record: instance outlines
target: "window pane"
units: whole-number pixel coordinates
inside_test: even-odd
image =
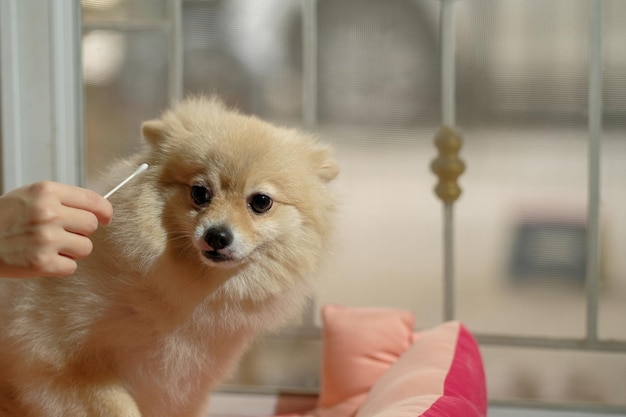
[[[487,389],[491,401],[518,400],[544,401],[577,404],[600,404],[620,406],[626,405],[626,380],[624,376],[626,369],[626,355],[614,353],[595,353],[554,350],[481,347],[487,372]]]
[[[605,14],[604,27],[604,109],[605,113],[604,122],[605,130],[602,144],[601,187],[602,213],[602,237],[604,269],[602,277],[600,311],[600,336],[609,339],[626,339],[626,328],[624,319],[626,312],[626,259],[623,255],[626,247],[626,117],[626,51],[623,40],[626,36],[626,12],[623,2],[618,0],[604,1]]]
[[[422,1],[399,0],[389,1],[367,0],[331,1],[319,1],[318,19],[319,23],[319,40],[320,114],[323,120],[342,124],[349,123],[358,124],[394,126],[402,128],[434,123],[439,110],[438,21],[435,17],[439,6]]]
[[[83,1],[84,26],[82,43],[83,51],[83,73],[85,84],[85,119],[87,184],[91,184],[113,159],[130,154],[140,144],[140,125],[142,121],[158,116],[168,103],[167,90],[168,75],[167,71],[169,40],[167,32],[156,27],[135,27],[136,18],[163,18],[164,1],[126,1]],[[117,24],[111,24],[111,20],[117,20]]]
[[[468,164],[468,170],[461,180],[465,192],[457,207],[457,257],[459,315],[471,328],[488,332],[561,337],[582,336],[585,328],[585,301],[584,284],[586,265],[587,143],[588,2],[583,0],[490,0],[459,3],[458,57],[459,91],[458,99],[460,125],[467,141],[462,153]]]
[[[166,16],[166,10],[167,0],[134,0],[130,1],[122,0],[81,0],[81,4],[83,9],[83,19],[85,23],[96,21],[115,21],[127,23],[130,20],[161,19]]]
[[[435,179],[428,169],[435,150],[432,142],[439,116],[439,82],[437,2],[389,1],[355,1],[323,1],[319,2],[319,111],[322,135],[334,143],[342,169],[339,181],[340,208],[339,238],[329,277],[322,287],[317,303],[338,302],[350,305],[382,305],[406,308],[414,311],[422,327],[441,321],[441,209],[432,192]]]
[[[184,91],[192,93],[216,93],[229,104],[247,113],[253,113],[267,119],[289,123],[298,123],[301,113],[301,70],[299,62],[300,45],[291,40],[298,36],[296,25],[300,22],[300,2],[287,2],[274,0],[259,2],[247,0],[185,2],[183,10],[184,56]]]
[[[317,300],[318,304],[337,302],[350,305],[380,305],[406,308],[414,311],[423,327],[441,321],[441,209],[432,192],[435,180],[428,167],[436,152],[432,142],[438,123],[439,103],[438,23],[436,2],[384,1],[319,1],[319,111],[322,136],[335,145],[342,170],[338,184],[340,199],[339,237],[334,257]]]

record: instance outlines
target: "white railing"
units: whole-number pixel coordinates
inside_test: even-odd
[[[594,345],[598,343],[598,307],[599,261],[600,175],[600,154],[602,134],[602,116],[603,112],[602,105],[602,29],[603,11],[602,0],[592,0],[590,4],[589,23],[590,28],[589,41],[589,96],[588,100],[589,118],[588,126],[589,136],[588,186],[587,255],[586,285],[587,289],[587,332],[586,337],[589,344]]]
[[[518,347],[557,348],[563,349],[626,352],[626,342],[598,340],[598,292],[600,261],[599,255],[600,191],[600,151],[602,132],[602,0],[592,0],[590,4],[589,19],[590,32],[589,53],[590,60],[589,75],[589,145],[588,178],[587,260],[586,282],[587,314],[586,334],[583,339],[565,338],[515,337],[487,334],[477,334],[478,339],[484,344],[507,345]],[[454,127],[454,17],[454,4],[456,0],[442,0],[441,21],[442,89],[442,125]],[[444,201],[443,227],[444,231],[444,318],[449,319],[454,318],[454,282],[453,269],[454,265],[453,248],[454,244],[452,206],[454,199],[449,197],[449,201]]]
[[[588,110],[589,114],[588,129],[588,191],[586,298],[587,317],[585,338],[566,338],[520,337],[481,333],[475,334],[481,345],[492,345],[519,348],[565,349],[575,351],[594,351],[620,353],[626,353],[626,341],[601,340],[598,336],[598,321],[600,252],[600,157],[602,134],[602,61],[602,33],[603,11],[602,0],[591,0],[589,14],[589,76],[588,85],[589,97]],[[454,10],[455,0],[441,0],[440,30],[441,34],[442,126],[454,127],[455,87],[454,64],[455,47],[454,42],[455,33]],[[446,199],[440,195],[443,201],[443,221],[444,261],[443,270],[444,300],[444,316],[446,320],[454,318],[454,254],[453,217],[452,208],[455,197]],[[592,406],[563,404],[553,406],[557,408],[561,407],[610,411],[624,411],[622,407],[604,406]],[[438,159],[447,157],[450,164],[450,152],[444,152]],[[502,404],[518,404],[532,405],[531,403],[509,402],[498,402]],[[440,178],[445,169],[438,173],[441,181],[450,179]],[[547,406],[542,402],[541,407]]]
[[[453,129],[455,125],[455,37],[454,10],[454,0],[442,0],[440,18],[441,66],[441,111],[442,125]],[[443,209],[443,238],[444,246],[443,251],[444,265],[443,282],[444,286],[443,313],[444,320],[450,320],[455,317],[454,288],[454,263],[453,214],[453,204],[460,192],[457,185],[456,193],[443,195],[439,198],[444,198]],[[452,182],[455,183],[456,177],[452,177]]]

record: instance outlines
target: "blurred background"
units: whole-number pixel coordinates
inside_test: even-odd
[[[464,191],[455,208],[457,315],[472,331],[521,336],[582,337],[585,331],[585,267],[588,164],[587,126],[589,2],[585,0],[467,0],[456,2],[457,54],[457,122],[465,142],[460,154],[469,168],[459,181]],[[432,191],[436,180],[428,166],[437,153],[432,141],[440,123],[439,0],[317,0],[317,134],[334,145],[342,172],[335,186],[340,199],[338,242],[320,277],[321,286],[301,326],[305,329],[318,326],[317,312],[322,304],[333,302],[356,306],[388,306],[414,310],[419,328],[431,327],[442,321],[442,208]],[[277,123],[304,128],[304,81],[301,2],[282,0],[182,0],[182,56],[184,93],[217,93],[229,104]],[[140,121],[155,117],[167,106],[172,51],[168,26],[173,14],[167,0],[83,0],[83,71],[84,75],[87,185],[91,184],[115,157],[132,152],[139,144]],[[602,339],[626,340],[626,41],[626,1],[605,0],[603,28],[604,106],[601,170],[601,281],[599,332]],[[585,352],[482,346],[491,400],[520,399],[626,405],[626,354]],[[314,391],[318,383],[319,339],[287,334],[264,341],[251,351],[228,386]]]

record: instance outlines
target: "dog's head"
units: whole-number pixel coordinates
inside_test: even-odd
[[[162,225],[167,235],[166,245],[172,254],[188,263],[198,263],[209,269],[227,269],[246,283],[234,281],[228,285],[245,285],[263,280],[262,286],[271,292],[279,291],[281,287],[311,271],[325,252],[332,227],[333,201],[327,185],[339,172],[329,149],[310,136],[294,130],[277,127],[258,119],[229,110],[216,99],[190,98],[176,105],[159,119],[146,122],[142,125],[143,135],[151,145],[150,170],[157,184],[152,185],[163,197]]]

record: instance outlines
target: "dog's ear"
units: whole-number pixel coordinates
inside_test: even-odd
[[[331,149],[327,147],[321,147],[318,151],[316,156],[318,164],[318,173],[321,179],[328,182],[336,178],[339,173],[339,167],[337,163],[333,158]]]
[[[141,128],[142,134],[145,139],[152,144],[155,144],[162,141],[164,139],[166,127],[162,121],[158,119],[155,119],[142,123]]]

